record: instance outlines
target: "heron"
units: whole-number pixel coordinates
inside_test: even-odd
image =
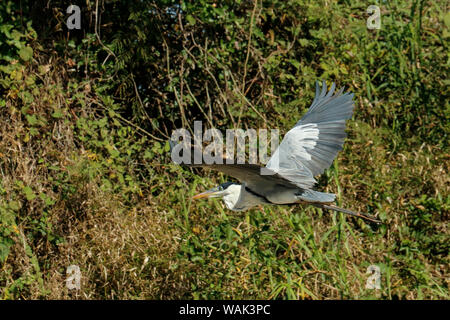
[[[338,153],[342,149],[346,135],[346,121],[352,117],[354,106],[353,98],[355,94],[348,92],[344,93],[344,87],[335,92],[335,82],[328,92],[326,82],[322,81],[322,90],[317,80],[315,98],[305,115],[286,133],[282,141],[270,158],[265,167],[254,164],[189,164],[193,167],[205,167],[222,172],[237,179],[241,183],[231,182],[225,182],[214,188],[193,196],[193,199],[212,198],[221,198],[228,209],[235,211],[243,211],[259,205],[312,205],[319,208],[336,211],[361,218],[374,223],[380,223],[379,220],[364,213],[356,212],[333,205],[336,199],[336,194],[312,190],[316,183],[315,176],[320,175],[330,167]]]

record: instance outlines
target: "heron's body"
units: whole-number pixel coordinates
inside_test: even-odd
[[[335,201],[335,194],[316,191],[312,189],[316,182],[315,176],[323,173],[325,169],[329,168],[337,154],[342,148],[346,136],[345,129],[345,122],[352,116],[353,106],[353,94],[343,93],[343,88],[333,95],[335,87],[334,82],[329,92],[324,81],[322,91],[316,84],[316,97],[307,112],[285,136],[279,147],[272,156],[265,167],[248,164],[211,164],[191,165],[205,167],[223,172],[241,181],[241,184],[229,182],[195,196],[194,199],[206,197],[221,197],[229,209],[236,211],[242,211],[261,204],[271,204],[275,205],[304,203],[313,205],[317,207],[334,210],[361,217],[373,221],[377,220],[330,204]]]
[[[249,209],[253,206],[267,204],[279,205],[301,203],[332,203],[335,199],[335,194],[329,193],[325,193],[312,190],[305,190],[285,187],[281,185],[272,192],[267,192],[259,193],[259,190],[255,191],[244,184],[233,184],[228,186],[222,196],[224,202],[228,209],[235,211],[241,211]]]

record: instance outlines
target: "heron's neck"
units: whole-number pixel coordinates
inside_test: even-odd
[[[234,185],[230,185],[227,189],[227,193],[224,197],[223,195],[223,200],[227,208],[231,210],[235,210],[236,205],[238,204],[239,200],[242,190],[242,185],[236,184],[232,184]]]
[[[248,192],[245,188],[245,185],[240,185],[236,184],[231,186],[227,189],[230,189],[228,194],[222,198],[228,209],[235,211],[241,211],[246,210],[256,205],[264,203],[261,199],[252,193]]]

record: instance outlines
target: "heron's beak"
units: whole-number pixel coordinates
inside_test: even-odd
[[[209,198],[214,196],[220,193],[220,192],[215,189],[211,189],[211,190],[206,191],[198,194],[192,197],[192,199],[196,200],[197,199],[205,198]]]

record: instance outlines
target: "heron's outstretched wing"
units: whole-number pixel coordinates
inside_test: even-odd
[[[199,164],[195,164],[194,159],[195,147],[191,145],[187,146],[187,148],[191,148],[191,158],[189,163],[179,163],[189,167],[197,167],[208,168],[213,170],[220,171],[228,175],[237,179],[253,190],[258,190],[262,196],[266,196],[276,191],[281,185],[288,189],[298,189],[298,186],[292,183],[285,178],[281,176],[269,169],[255,164],[226,164],[226,159],[223,160],[224,164],[209,164],[203,163]],[[169,140],[169,142],[171,153],[177,144],[174,140]]]
[[[274,172],[270,172],[265,168],[258,165],[250,164],[212,164],[210,165],[203,164],[199,165],[189,165],[195,167],[203,167],[222,172],[239,180],[252,190],[257,190],[259,195],[269,196],[275,192],[281,187],[285,187],[287,189],[300,189],[295,184],[290,182],[286,178],[281,176]]]
[[[309,189],[316,183],[314,176],[323,173],[325,169],[329,168],[337,154],[341,150],[346,136],[345,129],[345,123],[352,115],[354,105],[352,100],[354,95],[349,93],[342,94],[344,89],[340,89],[337,93],[333,95],[335,88],[334,82],[327,94],[326,84],[324,81],[320,92],[319,83],[316,81],[316,93],[314,101],[307,112],[285,136],[280,145],[268,162],[266,167],[299,187]]]

